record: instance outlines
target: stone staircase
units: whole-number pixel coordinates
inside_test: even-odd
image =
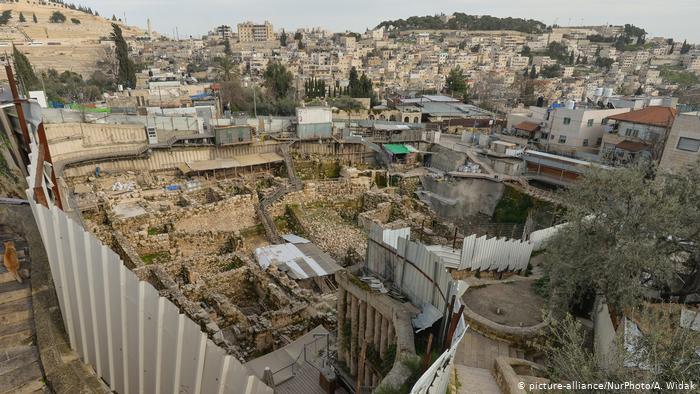
[[[277,152],[283,156],[290,184],[288,185],[283,185],[278,188],[270,195],[261,200],[255,208],[257,214],[260,219],[266,233],[268,239],[271,243],[278,244],[285,243],[275,224],[274,219],[267,213],[267,208],[282,198],[287,194],[291,192],[298,191],[303,189],[303,182],[297,176],[294,167],[292,158],[289,152],[289,149],[292,143],[281,145],[277,147]]]
[[[50,392],[44,383],[44,378],[37,348],[35,344],[34,320],[32,309],[31,284],[30,278],[25,278],[21,284],[5,269],[4,265],[0,265],[0,393],[37,393]],[[24,240],[10,234],[0,234],[0,254],[4,254],[4,241],[11,240],[15,242],[20,262],[21,272],[29,273],[29,262],[27,256],[27,245]]]

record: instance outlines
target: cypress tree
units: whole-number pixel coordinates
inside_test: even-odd
[[[33,21],[34,23],[38,23],[37,17],[36,16],[34,12],[33,17]]]
[[[15,70],[18,78],[23,84],[25,90],[33,90],[39,86],[39,80],[34,71],[27,57],[14,46],[13,47],[13,54],[15,66]]]
[[[22,12],[20,12],[19,17],[19,22],[26,22],[26,18],[24,16]]]
[[[135,88],[136,82],[135,68],[133,62],[129,59],[128,50],[128,46],[122,35],[122,30],[118,25],[113,23],[112,25],[113,31],[111,34],[111,38],[115,43],[115,47],[116,57],[119,65],[118,70],[117,82],[125,86],[126,87]]]

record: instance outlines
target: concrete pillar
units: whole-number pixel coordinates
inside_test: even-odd
[[[368,343],[368,345],[373,343],[374,337],[374,326],[375,312],[374,308],[367,304],[366,317],[366,322],[365,339]],[[372,374],[368,366],[365,366],[364,381],[364,385],[368,386],[372,385]]]
[[[385,357],[388,343],[388,337],[389,321],[387,318],[383,318],[382,321],[380,337],[380,356],[383,360]]]
[[[358,314],[359,311],[357,298],[351,295],[351,335],[350,358],[350,369],[351,375],[355,376],[357,372],[357,363],[359,350],[358,347],[358,325],[359,321]]]
[[[340,362],[345,362],[345,352],[342,350],[348,345],[342,342],[345,341],[344,333],[345,327],[346,305],[346,292],[344,288],[340,287],[338,289],[337,322],[338,332],[337,336],[338,340],[338,358]]]

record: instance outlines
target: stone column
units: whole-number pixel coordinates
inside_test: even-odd
[[[375,310],[374,330],[373,343],[375,350],[379,351],[380,346],[380,334],[381,330],[382,316],[378,310]]]
[[[357,363],[359,350],[358,349],[358,313],[359,311],[357,298],[351,295],[351,335],[350,358],[350,369],[351,375],[355,376],[357,372]]]
[[[365,340],[366,320],[366,309],[367,303],[362,300],[358,301],[359,310],[358,335],[358,344],[357,348],[358,354],[358,361],[357,370],[363,374],[360,364],[364,362],[360,357],[363,344]]]
[[[348,345],[342,342],[345,341],[344,332],[345,328],[346,306],[346,292],[344,288],[340,287],[338,289],[337,323],[338,331],[337,337],[338,339],[338,356],[339,362],[345,362],[345,353],[343,349]]]
[[[374,335],[374,324],[375,312],[374,308],[367,304],[366,317],[366,322],[365,339],[368,343],[368,345],[373,343]],[[364,386],[370,386],[372,382],[371,381],[371,372],[367,365],[365,367],[364,380]]]
[[[394,322],[390,320],[388,330],[388,335],[387,346],[391,345],[396,343],[397,341],[395,330],[393,323]]]
[[[346,304],[345,313],[346,325],[350,325],[346,328],[347,332],[351,332],[351,315],[352,309],[351,305],[352,295],[349,291],[346,290]],[[346,364],[349,368],[351,357],[351,334],[347,338],[348,341],[345,352],[345,360]]]
[[[389,325],[389,321],[388,319],[383,317],[382,321],[380,339],[380,356],[383,360],[385,358],[387,347],[388,333]]]

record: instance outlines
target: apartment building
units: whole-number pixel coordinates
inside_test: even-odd
[[[275,36],[272,24],[266,20],[263,24],[258,24],[250,22],[239,23],[237,27],[238,31],[238,36],[239,42],[260,42],[271,41],[275,39]]]
[[[676,108],[658,106],[651,106],[642,109],[620,114],[613,115],[608,118],[609,132],[604,135],[600,153],[600,157],[606,161],[625,164],[634,160],[641,154],[646,154],[653,159],[659,159],[662,153],[667,136],[677,114]]]
[[[660,167],[673,172],[700,160],[700,113],[688,113],[677,116],[669,133],[663,152],[660,163]]]
[[[575,108],[571,105],[568,107],[560,107],[551,109],[544,128],[545,136],[548,140],[547,144],[552,150],[565,152],[580,151],[596,152],[599,150],[594,148],[600,146],[603,140],[604,128],[609,117],[618,114],[629,112],[629,108],[615,109],[605,109]]]

